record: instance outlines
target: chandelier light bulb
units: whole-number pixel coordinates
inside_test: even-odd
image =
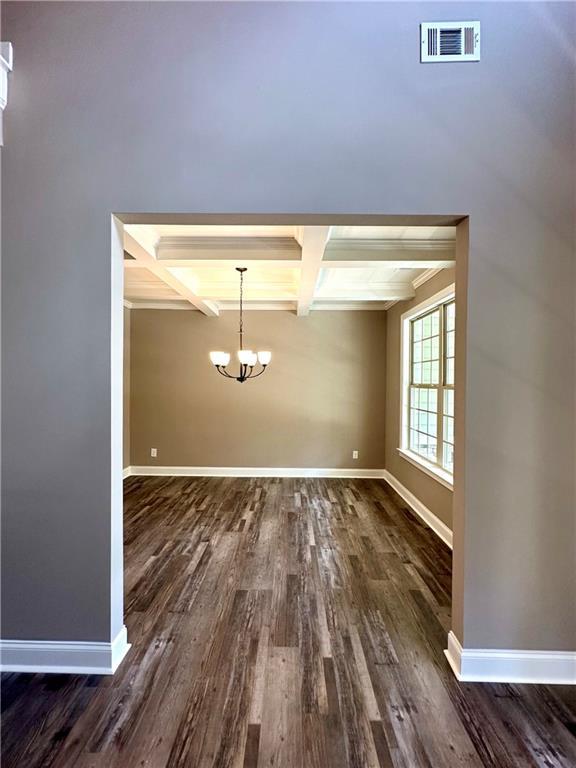
[[[230,354],[222,351],[211,351],[210,354],[210,359],[212,363],[216,366],[226,366],[228,363],[230,358]]]
[[[252,350],[239,350],[237,354],[238,354],[238,358],[240,363],[244,365],[250,365],[253,357],[253,353]]]
[[[265,366],[269,364],[271,360],[272,354],[270,351],[259,351],[257,356],[259,361],[261,365]]]

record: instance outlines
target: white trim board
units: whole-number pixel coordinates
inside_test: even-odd
[[[453,537],[452,532],[448,526],[435,515],[410,491],[403,485],[388,471],[384,469],[383,477],[390,485],[424,522],[452,549],[453,545]]]
[[[413,453],[407,449],[397,448],[397,453],[405,460],[451,491],[453,491],[453,483],[449,474],[439,466],[431,464],[417,454]]]
[[[113,642],[53,641],[0,640],[0,672],[91,674],[113,675],[131,647],[127,640],[127,631],[124,625]]]
[[[400,444],[398,448],[403,458],[407,458],[406,453],[409,449],[409,411],[410,405],[409,401],[410,383],[410,321],[422,313],[430,311],[455,297],[455,283],[453,283],[404,312],[400,319],[400,364],[401,378],[399,423],[400,427]],[[418,468],[442,482],[441,478],[431,469],[427,470],[417,464]]]
[[[332,478],[383,479],[385,470],[379,469],[331,468],[292,468],[270,467],[211,467],[189,466],[150,466],[131,466],[125,469],[125,476],[177,476],[222,477],[293,477]]]
[[[576,685],[576,652],[539,651],[489,649],[473,649],[463,648],[452,630],[448,636],[448,647],[445,654],[452,669],[458,680],[464,682],[548,684]]]

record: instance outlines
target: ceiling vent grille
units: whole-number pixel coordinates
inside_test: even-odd
[[[480,61],[480,21],[466,21],[464,22],[438,22],[421,24],[421,62]]]

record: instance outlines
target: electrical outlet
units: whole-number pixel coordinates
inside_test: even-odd
[[[155,458],[158,454],[157,453],[157,448],[151,448],[150,455]]]
[[[359,454],[358,450],[354,450],[352,453],[352,459],[358,459],[359,455]]]

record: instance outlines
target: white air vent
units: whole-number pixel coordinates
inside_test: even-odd
[[[466,21],[464,22],[437,22],[421,24],[421,62],[437,62],[480,61],[480,21]]]

